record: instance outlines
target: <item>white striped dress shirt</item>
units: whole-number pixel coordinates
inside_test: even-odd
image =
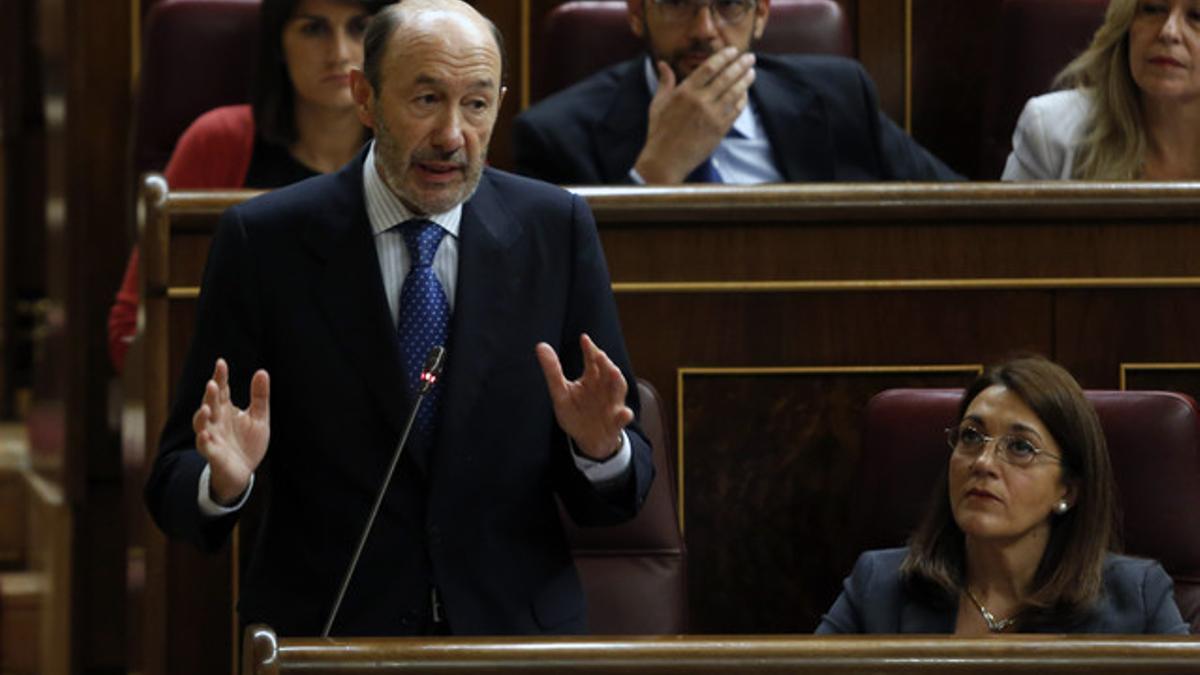
[[[385,290],[393,322],[398,321],[401,288],[411,265],[409,253],[400,229],[395,226],[416,217],[386,185],[376,166],[373,141],[363,165],[363,181],[367,214],[374,238]],[[450,310],[454,310],[458,262],[458,239],[463,206],[459,204],[448,212],[424,216],[446,230],[449,236],[443,237],[434,258],[433,268],[446,295]]]

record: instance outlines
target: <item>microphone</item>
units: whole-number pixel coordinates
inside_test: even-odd
[[[392,459],[377,493],[375,501],[359,539],[351,561],[346,571],[334,603],[323,630],[321,637],[328,637],[357,565],[362,551],[368,538],[392,477],[410,433],[418,411],[425,397],[436,383],[444,367],[446,351],[443,346],[433,346],[428,353],[419,378],[415,399],[411,407],[406,423]]]

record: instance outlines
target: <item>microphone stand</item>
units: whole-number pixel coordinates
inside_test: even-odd
[[[439,378],[445,363],[445,349],[441,346],[434,346],[428,353],[421,373],[419,387],[399,442],[381,485],[342,582],[331,611],[324,626],[321,637],[328,637],[364,547],[372,528],[420,407],[425,397]]]

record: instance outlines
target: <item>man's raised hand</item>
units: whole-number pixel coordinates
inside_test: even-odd
[[[633,412],[625,403],[627,383],[619,368],[584,334],[579,338],[584,361],[583,372],[577,380],[570,381],[565,378],[557,354],[551,346],[540,342],[536,348],[536,354],[544,374],[558,424],[572,438],[581,454],[596,460],[605,460],[621,447],[621,432],[634,418]]]
[[[228,366],[223,358],[216,361],[212,379],[207,382],[203,399],[193,418],[193,425],[198,450],[211,466],[210,496],[219,504],[227,505],[233,503],[247,488],[252,474],[265,456],[269,439],[269,376],[265,370],[258,370],[251,380],[251,400],[247,410],[241,410],[231,403]]]
[[[658,87],[649,109],[647,140],[633,167],[648,184],[666,184],[681,183],[689,173],[711,155],[748,103],[748,91],[755,78],[754,55],[748,52],[739,54],[735,47],[726,47],[712,55],[681,82],[676,83],[674,71],[663,61],[656,64],[659,77]]]

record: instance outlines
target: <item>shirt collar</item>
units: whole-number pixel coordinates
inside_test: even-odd
[[[367,212],[373,234],[378,235],[401,223],[416,217],[403,203],[387,185],[380,174],[376,165],[374,148],[375,144],[373,139],[363,165],[363,181]],[[449,211],[425,216],[430,220],[438,224],[453,237],[458,237],[462,213],[462,203]]]
[[[741,138],[752,140],[758,140],[761,134],[761,127],[758,123],[754,105],[753,97],[748,97],[748,104],[741,112],[732,125],[732,129],[736,131]],[[650,94],[652,98],[656,93],[658,85],[657,72],[652,58],[648,56],[644,62],[644,72]]]

